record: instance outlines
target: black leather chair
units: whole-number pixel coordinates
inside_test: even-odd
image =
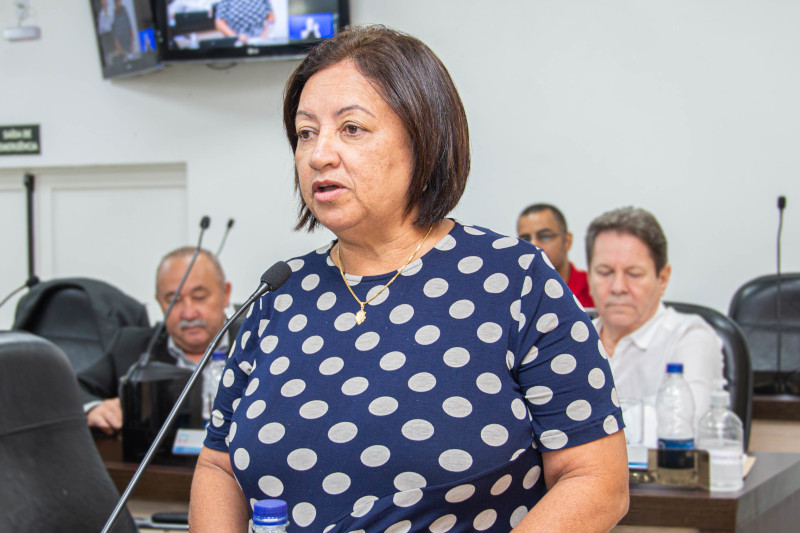
[[[64,351],[76,373],[89,366],[106,353],[114,336],[122,326],[150,326],[144,305],[111,285],[99,280],[80,278],[65,278],[39,283],[19,300],[12,329],[28,331],[52,341]]]
[[[747,282],[736,291],[730,303],[728,314],[742,329],[747,339],[751,352],[754,374],[754,391],[760,394],[787,394],[800,395],[800,273],[781,274],[781,321],[777,321],[777,276],[773,274],[759,277]],[[781,336],[780,359],[778,355],[778,332]]]
[[[0,500],[3,509],[0,513],[0,532],[53,531],[96,533],[101,530],[119,499],[119,495],[98,453],[86,422],[74,373],[64,353],[51,342],[26,332],[2,331],[0,335],[0,435]],[[112,530],[116,533],[133,533],[137,531],[133,521],[126,510]]]
[[[686,303],[665,301],[664,305],[674,308],[677,312],[699,315],[713,328],[722,341],[723,345],[724,365],[724,376],[727,381],[727,389],[730,393],[731,399],[731,408],[739,417],[742,421],[744,426],[744,446],[748,449],[752,412],[753,388],[753,377],[749,347],[745,335],[736,323],[725,315],[713,309],[698,305]]]

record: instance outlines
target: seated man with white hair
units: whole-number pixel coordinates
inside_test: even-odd
[[[661,300],[670,279],[671,269],[667,259],[667,240],[660,225],[653,215],[644,209],[625,207],[604,213],[591,222],[586,235],[586,254],[589,267],[589,283],[597,313],[594,322],[609,358],[618,396],[622,400],[640,400],[644,406],[644,445],[655,448],[657,440],[656,433],[655,399],[668,363],[682,363],[685,377],[692,390],[695,406],[695,424],[708,409],[714,380],[723,378],[722,342],[711,327],[700,316],[680,313],[663,305]]]

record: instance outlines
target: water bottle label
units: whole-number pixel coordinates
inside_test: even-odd
[[[672,449],[687,450],[694,449],[694,438],[684,439],[672,439],[658,438],[658,448],[667,449]]]
[[[743,462],[743,455],[740,449],[709,449],[708,451],[711,462],[720,465],[741,465]]]

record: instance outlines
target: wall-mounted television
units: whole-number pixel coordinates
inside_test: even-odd
[[[276,59],[302,57],[313,44],[330,37],[349,24],[348,0],[155,0],[153,5],[159,31],[158,40],[163,62],[201,61],[206,62]]]
[[[159,68],[160,58],[157,41],[157,32],[151,0],[90,0],[93,16],[94,27],[101,64],[103,77],[107,79],[133,75]]]

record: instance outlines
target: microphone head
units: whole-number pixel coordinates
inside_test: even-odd
[[[778,199],[777,205],[779,209],[783,210],[786,206],[786,197],[784,196],[779,196]]]
[[[200,223],[200,227],[204,230],[208,228],[210,224],[210,220],[209,216],[203,216]]]
[[[230,218],[227,223],[227,228],[230,229],[233,227],[234,223],[234,219],[232,218]]]
[[[270,267],[261,277],[261,282],[269,286],[271,291],[277,290],[280,287],[288,280],[292,273],[291,267],[285,262],[279,261]]]
[[[31,288],[38,284],[41,280],[35,275],[31,275],[25,283],[26,287]]]

